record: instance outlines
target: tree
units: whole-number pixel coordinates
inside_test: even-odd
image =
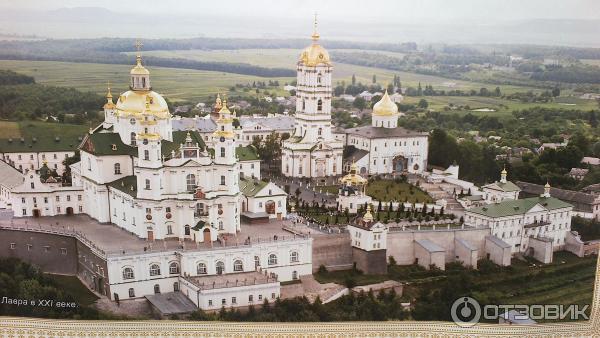
[[[418,107],[421,108],[426,109],[428,106],[428,102],[426,101],[428,100],[422,99],[418,102]]]
[[[351,79],[352,86],[355,86],[356,84],[356,79],[355,74],[352,74],[352,81]]]
[[[366,102],[364,98],[360,97],[356,97],[353,103],[353,106],[358,109],[361,110],[365,109],[366,107]]]
[[[372,82],[373,84],[377,83],[376,75],[374,74],[372,78]]]
[[[561,92],[559,87],[557,86],[555,86],[552,90],[552,95],[553,97],[557,97],[560,96],[560,92]]]

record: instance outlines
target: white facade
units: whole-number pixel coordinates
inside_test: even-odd
[[[84,207],[83,192],[81,187],[66,186],[64,187],[59,184],[46,184],[42,183],[38,174],[33,171],[29,171],[24,176],[24,181],[22,185],[13,188],[11,193],[12,207],[15,217],[36,216],[52,216],[64,214],[78,214],[84,212]]]
[[[529,246],[529,237],[540,237],[550,239],[554,250],[558,250],[564,246],[566,235],[571,229],[572,206],[546,194],[541,197],[537,197],[518,200],[507,200],[503,202],[483,206],[467,210],[465,216],[465,225],[475,227],[491,227],[491,234],[511,245],[513,253],[518,252],[526,252]]]
[[[75,152],[73,151],[40,151],[36,152],[10,152],[0,153],[1,159],[22,172],[26,170],[39,170],[45,162],[49,168],[56,171],[61,176],[65,170],[65,168],[62,162],[67,158],[74,156]]]
[[[342,171],[342,160],[343,144],[335,140],[332,134],[331,111],[332,88],[331,87],[332,68],[327,51],[318,44],[319,36],[315,29],[313,36],[313,44],[303,51],[297,66],[296,112],[294,133],[289,139],[283,142],[282,153],[282,173],[289,177],[323,177],[340,175]]]
[[[273,183],[271,182],[266,183],[261,181],[246,179],[244,180],[240,180],[240,187],[244,193],[240,200],[240,208],[242,212],[248,212],[257,214],[266,213],[270,218],[285,219],[287,215],[287,193],[282,189]]]
[[[243,299],[248,300],[247,293],[255,293],[256,304],[261,304],[262,300],[258,301],[258,294],[262,294],[270,300],[272,292],[277,292],[276,297],[279,296],[279,282],[293,280],[312,273],[312,239],[297,237],[270,241],[263,239],[247,245],[202,250],[147,252],[147,253],[112,255],[107,260],[111,294],[110,298],[115,300],[115,295],[120,299],[138,298],[156,293],[157,285],[160,293],[177,291],[188,292],[187,296],[198,306],[196,290],[190,285],[186,285],[185,277],[206,277],[223,275],[223,282],[230,274],[235,276],[241,273],[257,271],[277,278],[278,283],[261,288],[250,286],[239,288],[223,288],[213,291],[211,296],[204,295],[205,303],[200,302],[200,308],[211,308],[208,304],[208,299],[219,299],[214,308],[221,308],[221,298],[228,299],[228,306],[232,297],[239,297],[239,306],[243,306]]]
[[[354,225],[352,224],[347,227],[351,236],[352,246],[367,251],[387,249],[387,237],[388,229],[384,224],[377,222],[377,223],[364,226]]]

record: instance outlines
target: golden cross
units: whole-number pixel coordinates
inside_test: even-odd
[[[141,47],[143,47],[143,45],[139,39],[136,39],[136,41],[134,45],[136,48],[139,55],[140,50],[141,52]]]
[[[314,17],[314,30],[316,33],[317,29],[317,13],[315,10]]]

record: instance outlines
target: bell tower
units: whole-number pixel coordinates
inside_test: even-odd
[[[131,78],[130,83],[130,89],[136,91],[151,91],[149,71],[142,65],[141,48],[144,45],[137,39],[135,46],[137,50],[136,59],[136,65],[131,69],[130,74]]]

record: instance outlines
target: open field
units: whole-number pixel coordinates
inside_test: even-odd
[[[333,82],[343,81],[349,84],[354,73],[358,81],[367,84],[371,84],[373,75],[376,75],[378,83],[384,84],[392,81],[394,75],[399,75],[403,86],[417,86],[419,82],[423,85],[430,84],[439,89],[456,89],[467,90],[474,89],[478,90],[482,87],[493,88],[497,86],[483,83],[449,79],[435,76],[389,70],[377,68],[338,63],[335,62],[335,52],[361,52],[382,54],[401,57],[405,54],[391,52],[354,50],[350,49],[343,50],[329,49],[334,67]],[[199,61],[215,61],[237,63],[245,63],[265,67],[273,67],[294,69],[301,50],[291,49],[245,49],[243,50],[168,50],[148,51],[143,54],[159,57],[181,58]],[[533,88],[506,85],[501,87],[504,92],[508,93],[531,90]]]
[[[586,100],[575,97],[558,97],[554,102],[546,103],[525,103],[517,101],[493,97],[467,96],[425,96],[421,97],[405,97],[403,103],[416,105],[422,97],[429,102],[428,108],[434,111],[444,112],[444,107],[452,104],[455,106],[463,106],[468,105],[471,110],[449,111],[461,114],[470,113],[474,115],[500,116],[509,114],[514,110],[526,109],[538,106],[547,108],[570,109],[587,110],[598,109],[598,104],[593,100]],[[494,109],[494,111],[473,111],[479,109],[486,109]]]
[[[5,121],[0,121],[0,128],[1,132],[0,137],[5,138],[20,138],[22,135],[20,130],[19,125],[17,122]]]
[[[600,67],[600,59],[581,59],[580,61],[585,64],[596,66]]]
[[[85,63],[56,62],[52,61],[18,61],[0,60],[0,69],[8,69],[34,77],[38,83],[59,86],[74,87],[83,91],[90,91],[102,94],[106,93],[107,82],[110,81],[113,90],[113,94],[122,92],[128,89],[130,65],[120,65]],[[239,83],[245,84],[257,81],[279,80],[281,84],[294,80],[290,78],[266,78],[218,72],[155,67],[147,65],[151,73],[151,78],[153,89],[173,101],[182,100],[203,100],[218,93],[227,93],[229,87]]]

